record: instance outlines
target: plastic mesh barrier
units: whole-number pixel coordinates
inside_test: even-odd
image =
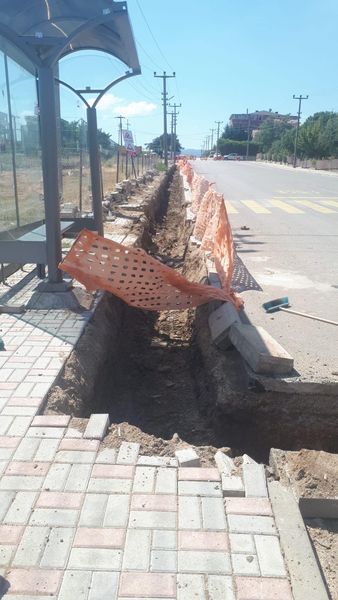
[[[215,299],[226,301],[233,301],[231,294],[227,291],[191,282],[169,267],[152,258],[142,249],[124,246],[84,229],[79,235],[64,260],[58,267],[79,281],[89,290],[103,289],[112,293],[123,300],[128,304],[135,307],[153,311],[172,310],[182,310],[203,304]]]
[[[191,189],[192,195],[192,199],[191,210],[195,215],[197,214],[203,197],[208,190],[209,186],[209,182],[203,177],[195,174],[192,183]]]

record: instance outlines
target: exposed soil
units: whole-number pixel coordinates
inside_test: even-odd
[[[195,335],[195,309],[183,311],[149,312],[124,306],[122,313],[123,326],[117,345],[119,349],[117,357],[103,365],[94,396],[101,409],[109,412],[112,425],[104,443],[116,447],[124,439],[140,442],[142,454],[172,455],[177,448],[189,444],[197,447],[203,464],[210,464],[216,451],[222,444],[213,427],[213,415],[215,404],[212,386],[206,374]],[[149,242],[148,250],[154,257],[168,265],[177,269],[192,280],[197,281],[205,274],[204,263],[197,251],[189,252],[187,246],[190,231],[185,222],[182,203],[182,191],[179,176],[175,174],[170,191],[170,200],[166,214],[162,216]]]

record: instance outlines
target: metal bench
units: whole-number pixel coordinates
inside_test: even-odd
[[[35,263],[37,266],[38,275],[41,279],[45,277],[45,266],[47,262],[46,226],[43,224],[30,231],[29,231],[14,239],[10,239],[0,240],[0,260],[1,264],[13,263],[20,264]],[[61,236],[73,226],[74,221],[61,221],[60,226]]]

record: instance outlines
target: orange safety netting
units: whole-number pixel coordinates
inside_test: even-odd
[[[219,203],[224,197],[220,194],[219,194],[212,189],[210,184],[209,188],[203,197],[197,214],[195,225],[193,232],[195,238],[201,241],[204,235],[208,224],[217,212]]]
[[[164,310],[181,310],[206,303],[215,299],[233,302],[233,297],[229,290],[219,289],[191,282],[173,270],[151,257],[142,249],[124,246],[84,229],[81,232],[63,261],[58,267],[79,281],[89,290],[103,289],[112,293],[122,299],[129,305],[147,310],[159,311]]]
[[[194,172],[190,163],[186,161],[180,161],[180,165],[181,170],[186,177],[189,185],[190,187],[192,184],[192,183],[194,176]]]
[[[192,199],[191,210],[194,214],[197,214],[203,197],[208,190],[209,186],[209,182],[203,177],[198,175],[195,173],[192,183],[191,188]]]

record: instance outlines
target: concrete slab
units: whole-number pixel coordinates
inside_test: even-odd
[[[293,359],[283,347],[275,340],[261,327],[256,327],[251,325],[235,323],[230,330],[230,338],[233,344],[255,372],[269,374],[289,374],[293,369]]]

